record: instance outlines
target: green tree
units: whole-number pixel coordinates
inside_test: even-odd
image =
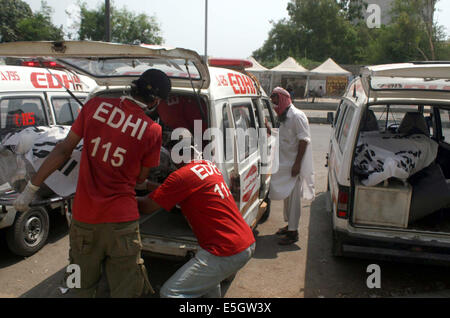
[[[20,40],[25,41],[33,41],[48,40],[52,41],[63,40],[64,34],[62,27],[63,26],[57,27],[51,22],[51,15],[53,11],[50,6],[48,6],[46,2],[42,0],[41,5],[41,9],[30,17],[26,17],[20,20],[17,25],[17,31],[20,36]]]
[[[45,1],[41,2],[41,10],[35,13],[34,14],[28,4],[20,0],[0,0],[0,21],[1,29],[0,33],[1,37],[0,41],[3,42],[19,41],[36,40],[59,40],[63,39],[64,34],[61,27],[56,27],[51,21],[52,10]]]
[[[112,42],[123,43],[132,43],[136,41],[148,44],[161,44],[163,39],[160,35],[160,29],[155,17],[151,17],[145,14],[134,14],[125,8],[117,9],[111,4],[111,37]],[[106,40],[105,23],[105,7],[104,3],[92,10],[88,9],[86,2],[79,2],[80,12],[80,21],[78,31],[78,36],[80,40]]]
[[[32,16],[32,11],[28,4],[20,0],[0,0],[0,42],[8,42],[20,40],[17,31],[17,25],[21,19]]]
[[[311,60],[323,61],[329,57],[331,57],[340,63],[351,63],[359,58],[358,41],[358,34],[354,24],[349,20],[359,17],[353,13],[349,13],[349,6],[335,0],[318,0],[314,1],[304,0],[291,0],[287,7],[289,18],[275,23],[263,47],[253,53],[254,57],[263,61],[269,61],[274,58],[282,60],[288,56],[292,56],[298,59],[303,58],[307,58]]]
[[[448,45],[445,44],[446,35],[442,28],[434,20],[435,6],[438,0],[396,0],[393,4],[391,13],[392,19],[391,24],[369,33],[370,40],[368,43],[368,49],[366,55],[367,62],[371,64],[399,62],[404,62],[418,60],[435,60],[438,58],[448,58]]]

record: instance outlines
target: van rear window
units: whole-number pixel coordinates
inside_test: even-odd
[[[42,100],[38,97],[15,97],[13,98],[4,98],[0,100],[0,122],[2,131],[7,130],[12,130],[29,127],[30,126],[46,125],[46,118],[44,112],[44,108]]]

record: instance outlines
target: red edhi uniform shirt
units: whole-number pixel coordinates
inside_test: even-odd
[[[139,219],[139,213],[134,189],[142,166],[147,167],[158,166],[162,139],[161,127],[150,119],[138,105],[128,99],[110,98],[93,98],[84,105],[81,112],[72,126],[72,131],[83,139],[83,147],[78,180],[73,209],[73,218],[78,221],[91,224],[128,222]]]
[[[220,172],[214,164],[205,160],[193,161],[174,172],[167,178],[163,184],[150,194],[150,198],[169,212],[177,203],[191,226],[200,246],[212,254],[219,256],[230,256],[241,252],[255,242],[252,230],[243,218]]]

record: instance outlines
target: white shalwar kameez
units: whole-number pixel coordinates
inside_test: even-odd
[[[280,124],[279,133],[279,159],[278,170],[273,173],[270,187],[269,198],[273,200],[284,200],[284,219],[288,224],[288,231],[298,231],[299,223],[301,212],[301,199],[308,200],[313,200],[315,195],[314,182],[314,177],[310,130],[308,120],[304,112],[298,109],[291,104],[287,112],[285,121]],[[308,143],[302,160],[300,174],[292,178],[291,171],[295,162],[298,151],[298,146],[301,139]]]

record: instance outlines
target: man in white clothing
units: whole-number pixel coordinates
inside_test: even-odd
[[[271,96],[271,100],[278,115],[280,121],[279,134],[279,168],[272,176],[269,197],[273,200],[284,200],[284,220],[289,224],[278,230],[277,234],[281,237],[279,244],[284,245],[292,244],[298,241],[298,230],[301,211],[301,199],[312,200],[314,197],[314,178],[310,131],[308,119],[304,113],[293,105],[289,93],[282,88],[278,87],[273,90]]]

